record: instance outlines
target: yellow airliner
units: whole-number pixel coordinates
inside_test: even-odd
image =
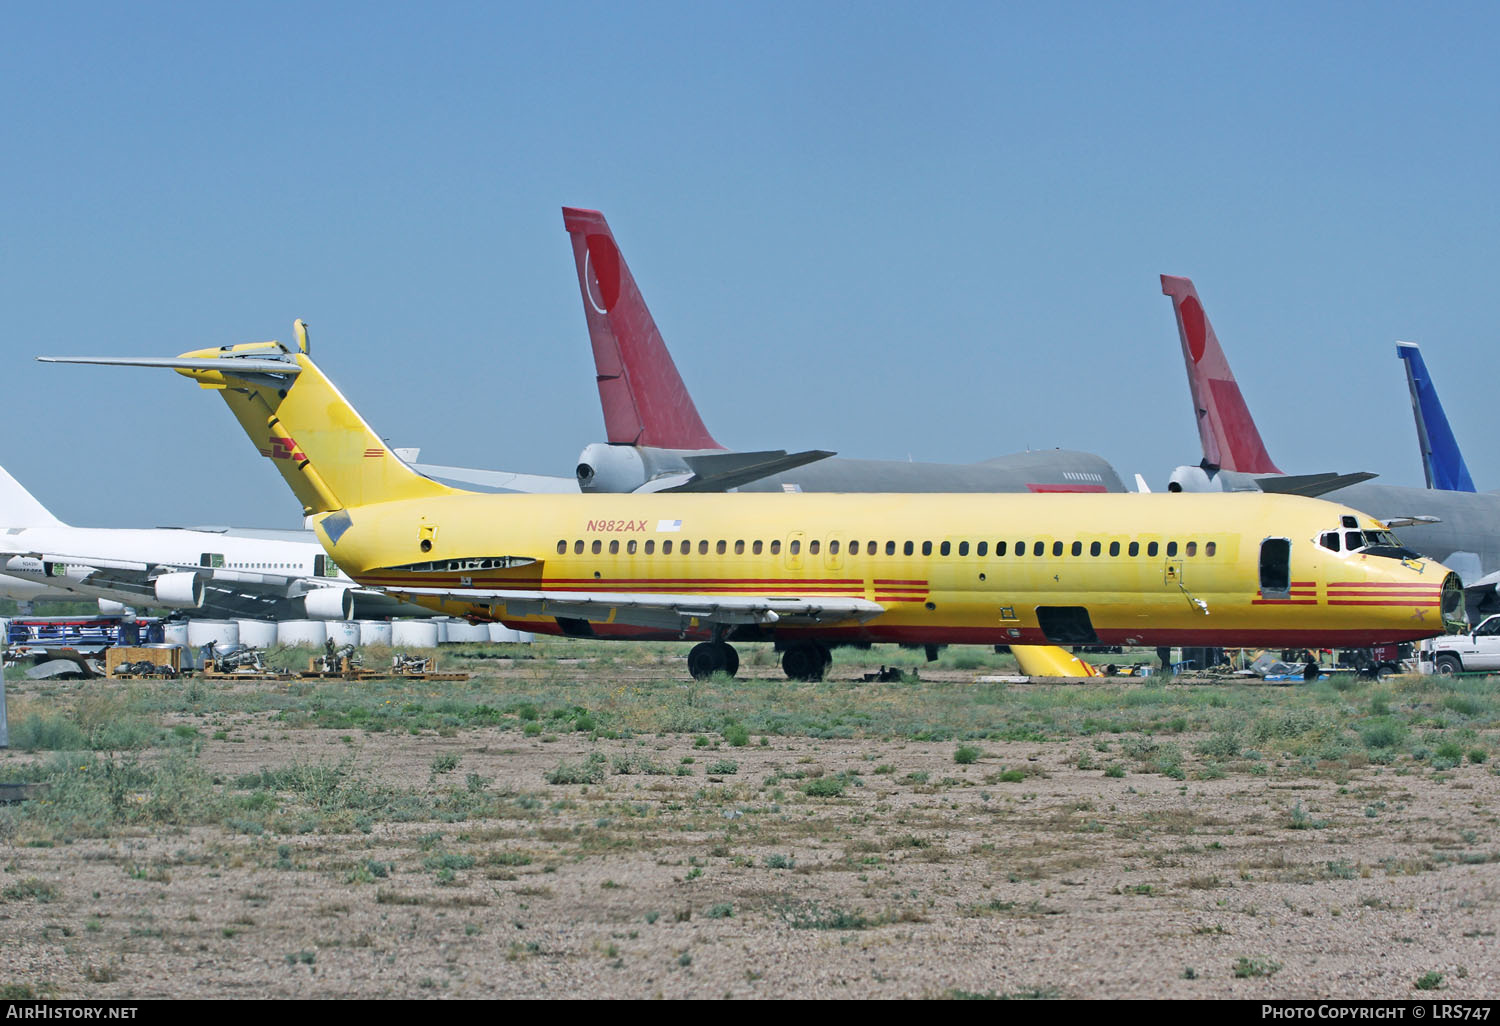
[[[877,642],[1041,645],[1082,644],[1304,647],[1359,647],[1440,635],[1463,608],[1458,575],[1399,546],[1381,523],[1355,510],[1320,500],[1258,492],[1227,494],[738,494],[504,495],[461,491],[422,476],[393,454],[312,361],[300,320],[295,348],[272,342],[207,349],[172,358],[43,358],[55,361],[170,367],[221,394],[262,455],[271,458],[310,516],[327,551],[352,578],[451,614],[541,632],[600,637],[701,639],[688,656],[694,677],[738,669],[733,640],[775,641],[789,677],[820,680],[833,644]],[[1365,532],[1369,544],[1357,553],[1320,547],[1319,535],[1347,529]]]

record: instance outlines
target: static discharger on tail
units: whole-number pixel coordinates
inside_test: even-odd
[[[688,662],[695,677],[738,668],[732,641],[774,641],[783,651],[783,668],[793,678],[822,678],[831,646],[844,643],[1358,646],[1436,636],[1458,607],[1459,582],[1439,564],[1393,552],[1333,553],[1315,543],[1319,533],[1348,525],[1376,533],[1384,526],[1349,508],[1294,496],[807,494],[502,495],[465,492],[424,478],[392,455],[310,358],[305,343],[232,346],[132,364],[169,367],[222,395],[258,450],[269,456],[310,515],[327,550],[353,578],[447,613],[548,633],[697,640]]]

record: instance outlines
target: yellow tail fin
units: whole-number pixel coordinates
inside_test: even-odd
[[[178,372],[197,381],[202,387],[217,389],[260,453],[270,458],[302,504],[304,516],[394,500],[441,496],[460,492],[417,473],[395,456],[312,360],[307,350],[305,324],[297,322],[299,344],[295,351],[276,342],[225,347],[182,354],[178,361],[193,361],[197,366],[175,366]],[[266,372],[271,360],[293,363],[297,369],[284,374]],[[242,359],[248,371],[235,366]]]

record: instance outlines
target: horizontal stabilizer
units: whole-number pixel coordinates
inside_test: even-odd
[[[1441,518],[1430,515],[1412,515],[1408,516],[1383,517],[1379,518],[1389,527],[1407,527],[1441,523]]]
[[[536,494],[578,493],[579,487],[576,478],[526,474],[427,464],[412,464],[412,468],[423,475],[443,481],[478,485],[490,490]]]
[[[685,483],[662,490],[680,492],[714,492],[723,491],[812,463],[834,455],[832,451],[812,450],[789,454],[782,450],[755,452],[730,452],[685,456],[684,460],[694,472],[694,476]]]
[[[295,362],[271,359],[235,358],[197,358],[177,357],[173,358],[85,357],[36,357],[40,362],[164,368],[184,370],[207,370],[236,375],[251,374],[297,375],[303,369]]]
[[[1378,474],[1367,472],[1359,472],[1348,474],[1325,473],[1302,475],[1259,476],[1256,480],[1263,492],[1317,497],[1332,491],[1373,479]]]

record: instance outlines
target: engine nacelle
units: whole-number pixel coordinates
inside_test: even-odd
[[[1172,492],[1221,492],[1225,489],[1222,475],[1216,471],[1211,473],[1201,466],[1195,465],[1178,466],[1171,475],[1167,491]]]
[[[633,446],[590,443],[580,454],[576,475],[581,491],[597,493],[632,493],[648,482],[648,475],[640,451]]]
[[[154,579],[155,604],[178,609],[199,608],[202,604],[205,594],[204,581],[194,572],[178,572],[163,575]]]
[[[124,615],[131,609],[123,603],[102,598],[97,600],[97,603],[100,614],[106,616],[119,616]]]
[[[307,618],[318,620],[352,620],[354,603],[353,590],[349,588],[329,587],[322,587],[309,592],[304,596],[304,604]]]

